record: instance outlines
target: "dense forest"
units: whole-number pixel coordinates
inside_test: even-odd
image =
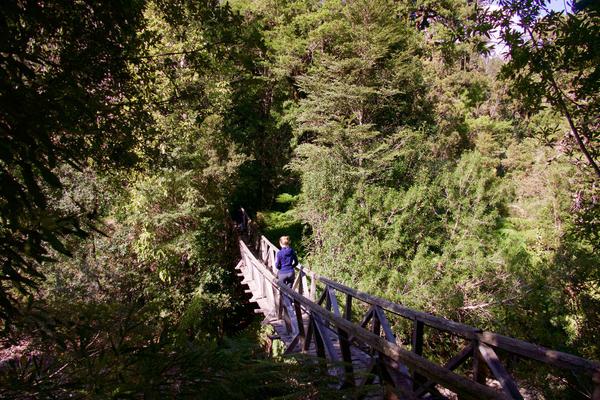
[[[129,0],[6,0],[0,9],[0,398],[57,398],[334,398],[345,394],[332,388],[327,378],[293,359],[268,356],[263,345],[265,335],[234,272],[239,257],[232,215],[243,205],[269,238],[290,235],[304,265],[352,287],[423,311],[596,360],[600,359],[600,13],[598,1],[576,2],[556,11],[545,0],[358,0]],[[590,398],[590,394],[545,370],[530,369],[523,375],[537,386],[536,398]]]

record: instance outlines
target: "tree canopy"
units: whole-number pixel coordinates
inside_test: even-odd
[[[320,273],[358,289],[428,312],[593,359],[599,359],[600,293],[599,121],[600,11],[593,2],[577,1],[569,12],[556,12],[543,0],[470,1],[312,0],[242,0],[30,1],[8,1],[0,7],[0,358],[0,395],[4,398],[176,397],[237,398],[333,398],[347,395],[301,361],[268,357],[261,342],[270,334],[260,327],[233,269],[239,258],[233,215],[243,205],[268,236],[291,235],[302,261]],[[562,377],[551,371],[515,362],[514,375],[528,383],[537,398],[591,398],[590,386],[576,376]],[[448,358],[448,350],[442,348],[431,357]],[[508,54],[500,55],[496,41],[502,41]],[[403,329],[403,321],[392,321],[395,329]]]

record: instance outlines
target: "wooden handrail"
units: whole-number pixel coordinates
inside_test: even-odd
[[[586,359],[570,354],[550,349],[521,340],[482,330],[468,325],[438,317],[428,313],[414,310],[396,303],[356,290],[337,282],[319,275],[313,272],[305,266],[299,265],[298,269],[302,268],[308,276],[340,292],[351,296],[370,305],[376,305],[389,312],[412,320],[419,321],[428,326],[470,340],[475,340],[521,357],[535,360],[557,368],[568,369],[590,375],[600,374],[600,362]],[[274,251],[280,250],[265,237],[261,235],[261,240]]]
[[[402,363],[426,377],[460,394],[466,394],[478,398],[506,400],[511,398],[506,395],[491,388],[468,379],[432,362],[385,339],[329,311],[284,285],[280,285],[270,270],[252,254],[244,242],[240,240],[240,248],[244,255],[252,260],[253,267],[276,289],[303,306],[307,310],[343,331],[350,336],[392,360]]]

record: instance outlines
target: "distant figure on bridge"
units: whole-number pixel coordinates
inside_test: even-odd
[[[294,267],[298,265],[298,260],[294,250],[290,246],[291,242],[289,236],[282,236],[279,241],[281,249],[278,253],[277,252],[275,265],[278,271],[277,276],[279,282],[288,286],[292,287],[294,280]]]
[[[247,214],[244,208],[243,207],[239,207],[239,209],[234,213],[234,217],[235,227],[240,233],[246,233],[248,218]]]

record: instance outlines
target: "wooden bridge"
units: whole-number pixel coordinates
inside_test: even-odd
[[[600,400],[600,363],[490,332],[414,310],[356,290],[316,274],[301,265],[297,268],[295,281],[292,288],[279,284],[276,278],[275,256],[278,249],[264,237],[254,232],[247,241],[239,240],[241,259],[236,268],[258,306],[257,312],[264,314],[264,323],[271,324],[285,345],[287,354],[301,352],[320,357],[326,363],[328,372],[339,382],[339,388],[370,388],[361,396],[371,398],[416,399],[522,399],[527,396],[499,358],[498,353],[507,359],[519,358],[531,360],[564,370],[587,381],[588,390],[581,398]],[[445,364],[441,365],[423,357],[425,327],[445,332],[454,339],[451,344],[465,343]],[[395,334],[387,317],[394,318],[402,317],[411,324],[410,343],[404,344]]]

